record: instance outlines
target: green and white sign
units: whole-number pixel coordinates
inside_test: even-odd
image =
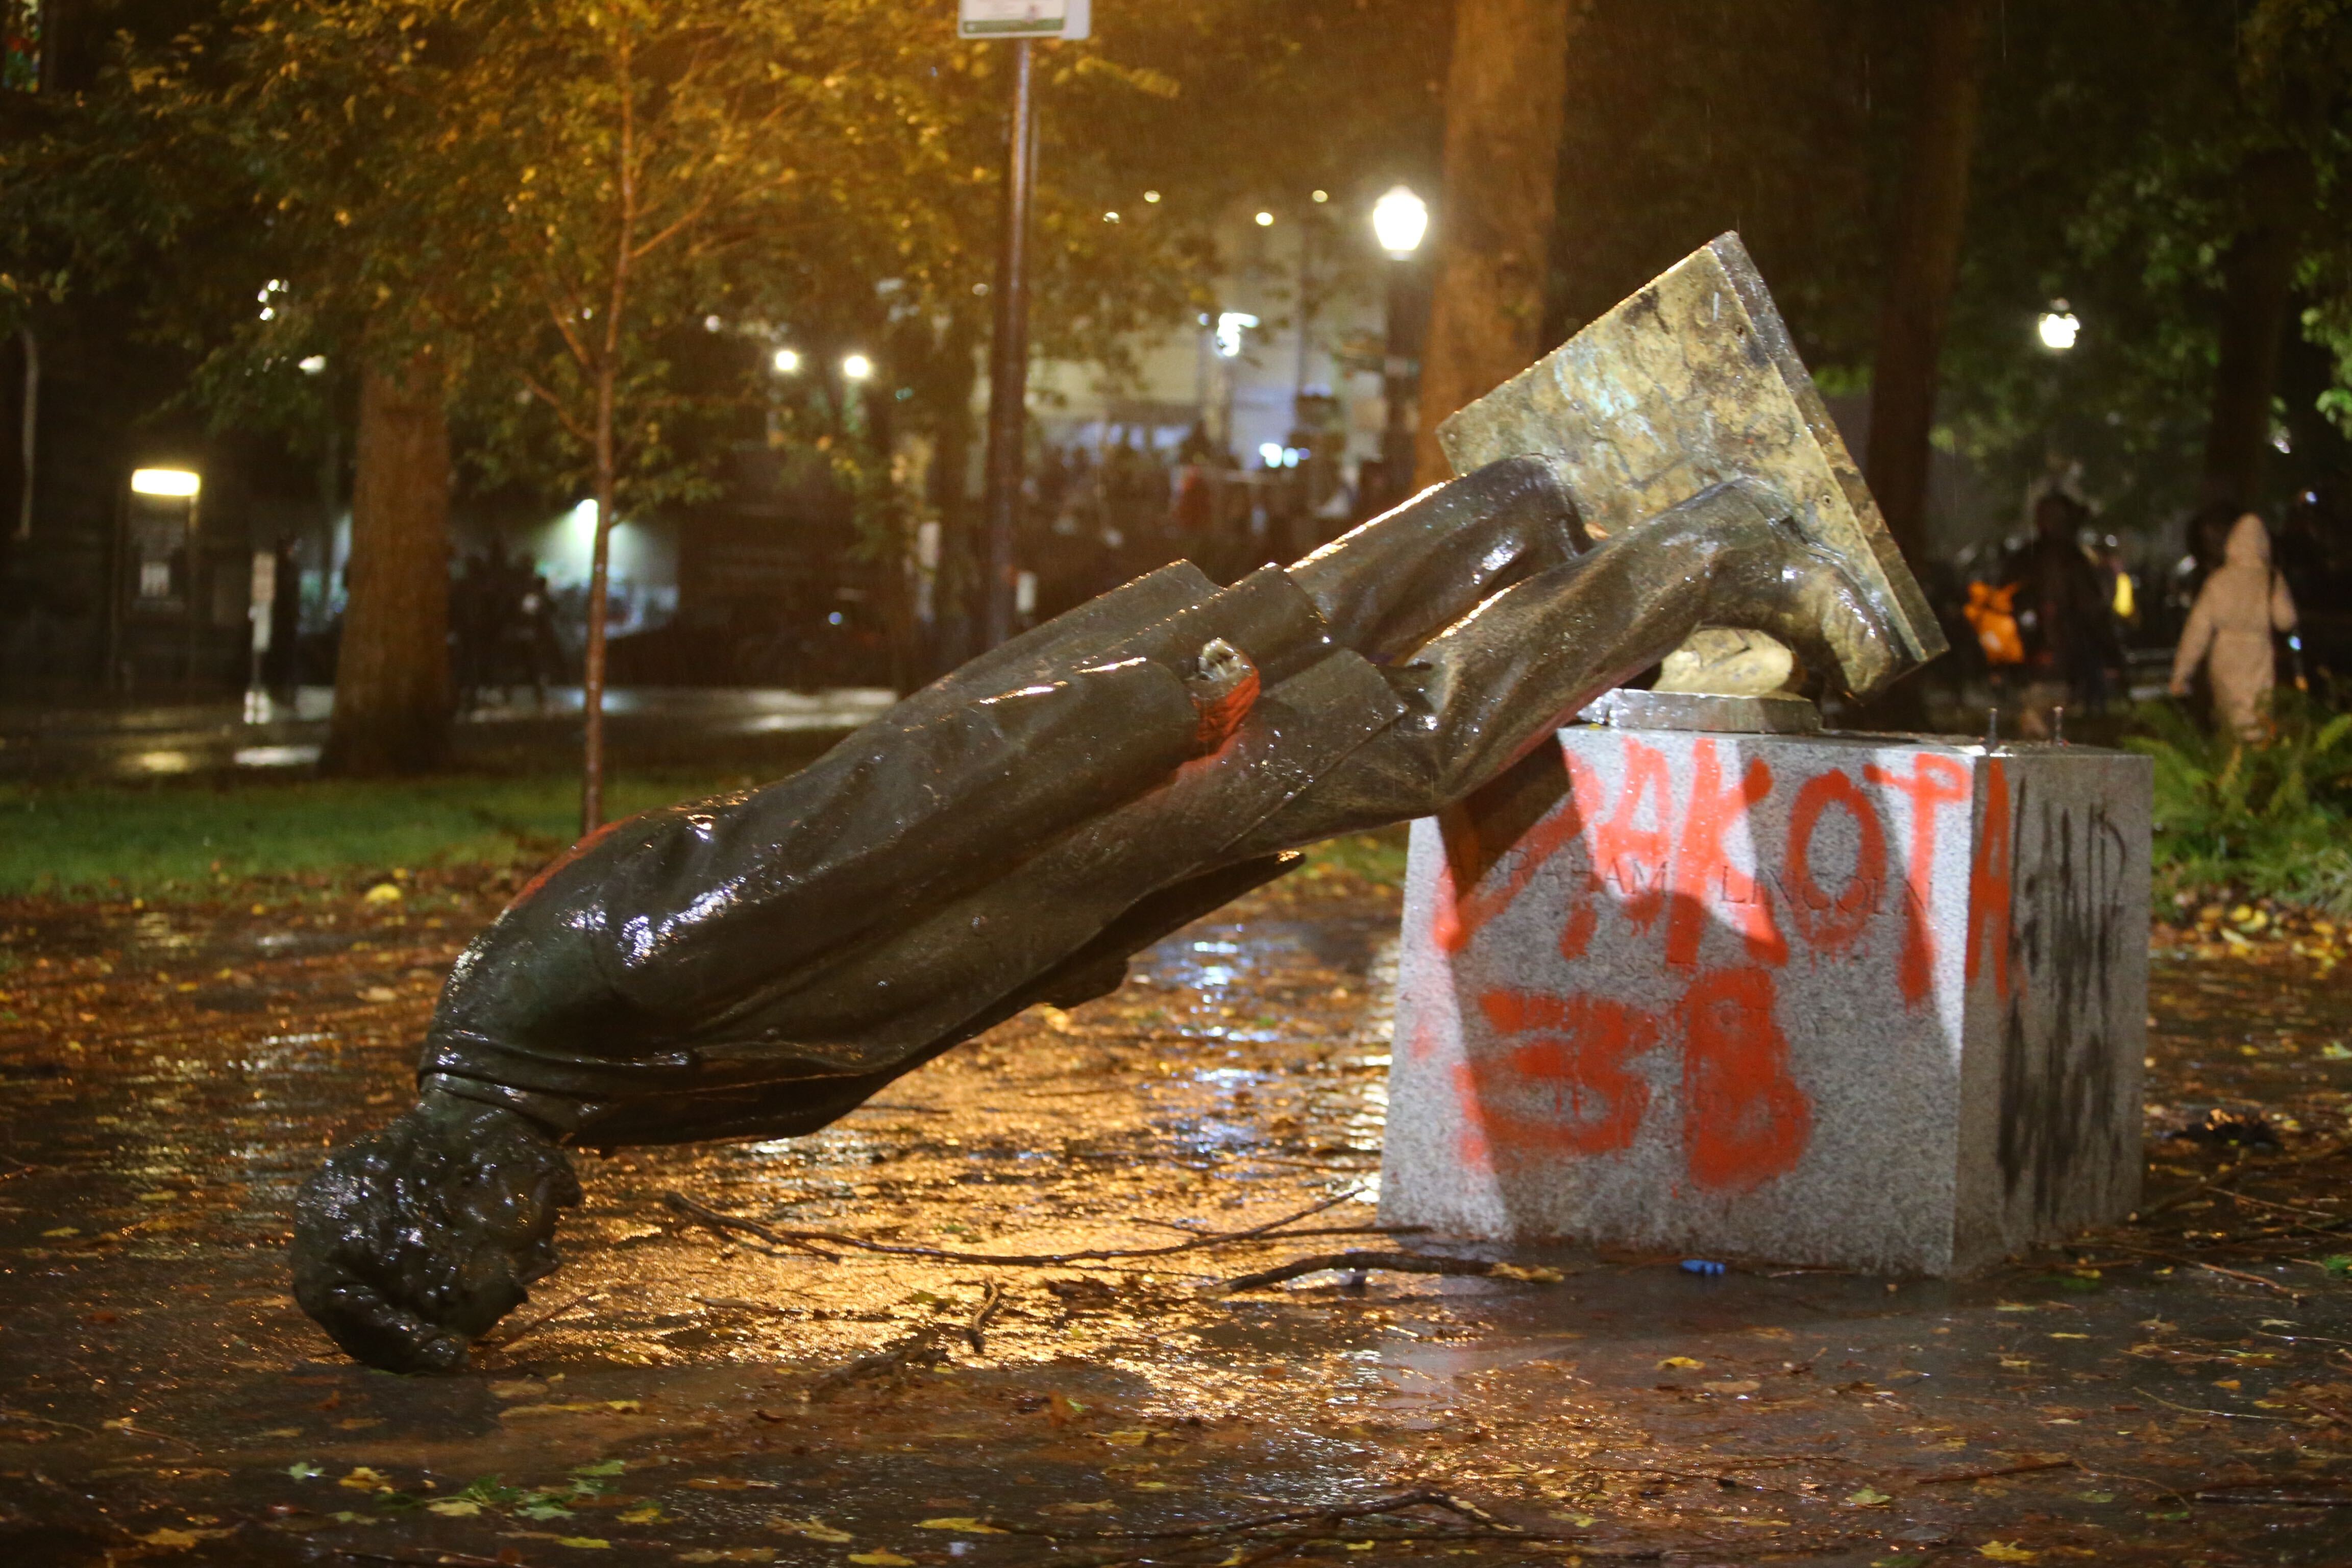
[[[963,38],[1001,39],[1030,37],[1073,40],[1089,37],[1091,0],[960,0],[959,34]]]

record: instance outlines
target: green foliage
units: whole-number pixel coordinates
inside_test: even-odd
[[[2125,742],[2155,762],[2155,858],[2159,895],[2200,897],[2224,888],[2352,917],[2352,714],[2330,714],[2294,693],[2281,692],[2273,703],[2274,736],[2267,744],[2253,745],[2207,731],[2173,706],[2151,705],[2140,714],[2147,731]]]

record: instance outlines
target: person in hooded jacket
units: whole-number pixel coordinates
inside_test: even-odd
[[[2202,663],[2212,691],[2215,720],[2242,739],[2258,740],[2264,731],[2264,705],[2276,681],[2273,635],[2292,630],[2298,624],[2294,600],[2282,575],[2273,566],[2269,535],[2257,513],[2242,512],[2229,533],[2222,564],[2207,578],[2193,604],[2175,657],[2170,684],[2173,696],[2186,696],[2199,666]]]

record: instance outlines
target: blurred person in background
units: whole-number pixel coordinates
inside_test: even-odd
[[[2053,730],[2050,710],[2063,703],[2077,703],[2096,715],[2105,709],[2109,671],[2124,664],[2113,607],[2113,586],[2079,541],[2090,510],[2073,496],[2053,489],[2034,505],[2034,537],[2016,563],[2014,600],[2028,679],[2020,726],[2028,736],[2040,738]]]
[[[2247,742],[2260,739],[2265,731],[2264,707],[2276,682],[2273,635],[2290,632],[2298,625],[2294,599],[2284,579],[2273,566],[2270,537],[2259,515],[2242,510],[2228,536],[2221,564],[2207,577],[2198,593],[2175,656],[2169,689],[2176,698],[2189,695],[2191,679],[2201,666],[2210,686],[2214,721]]]

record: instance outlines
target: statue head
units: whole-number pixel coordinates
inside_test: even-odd
[[[298,1303],[352,1357],[394,1372],[455,1372],[466,1366],[469,1344],[527,1297],[527,1287],[557,1267],[553,1236],[558,1209],[581,1202],[579,1184],[564,1155],[531,1121],[511,1111],[430,1093],[385,1127],[333,1152],[298,1195],[293,1248],[294,1289]]]

